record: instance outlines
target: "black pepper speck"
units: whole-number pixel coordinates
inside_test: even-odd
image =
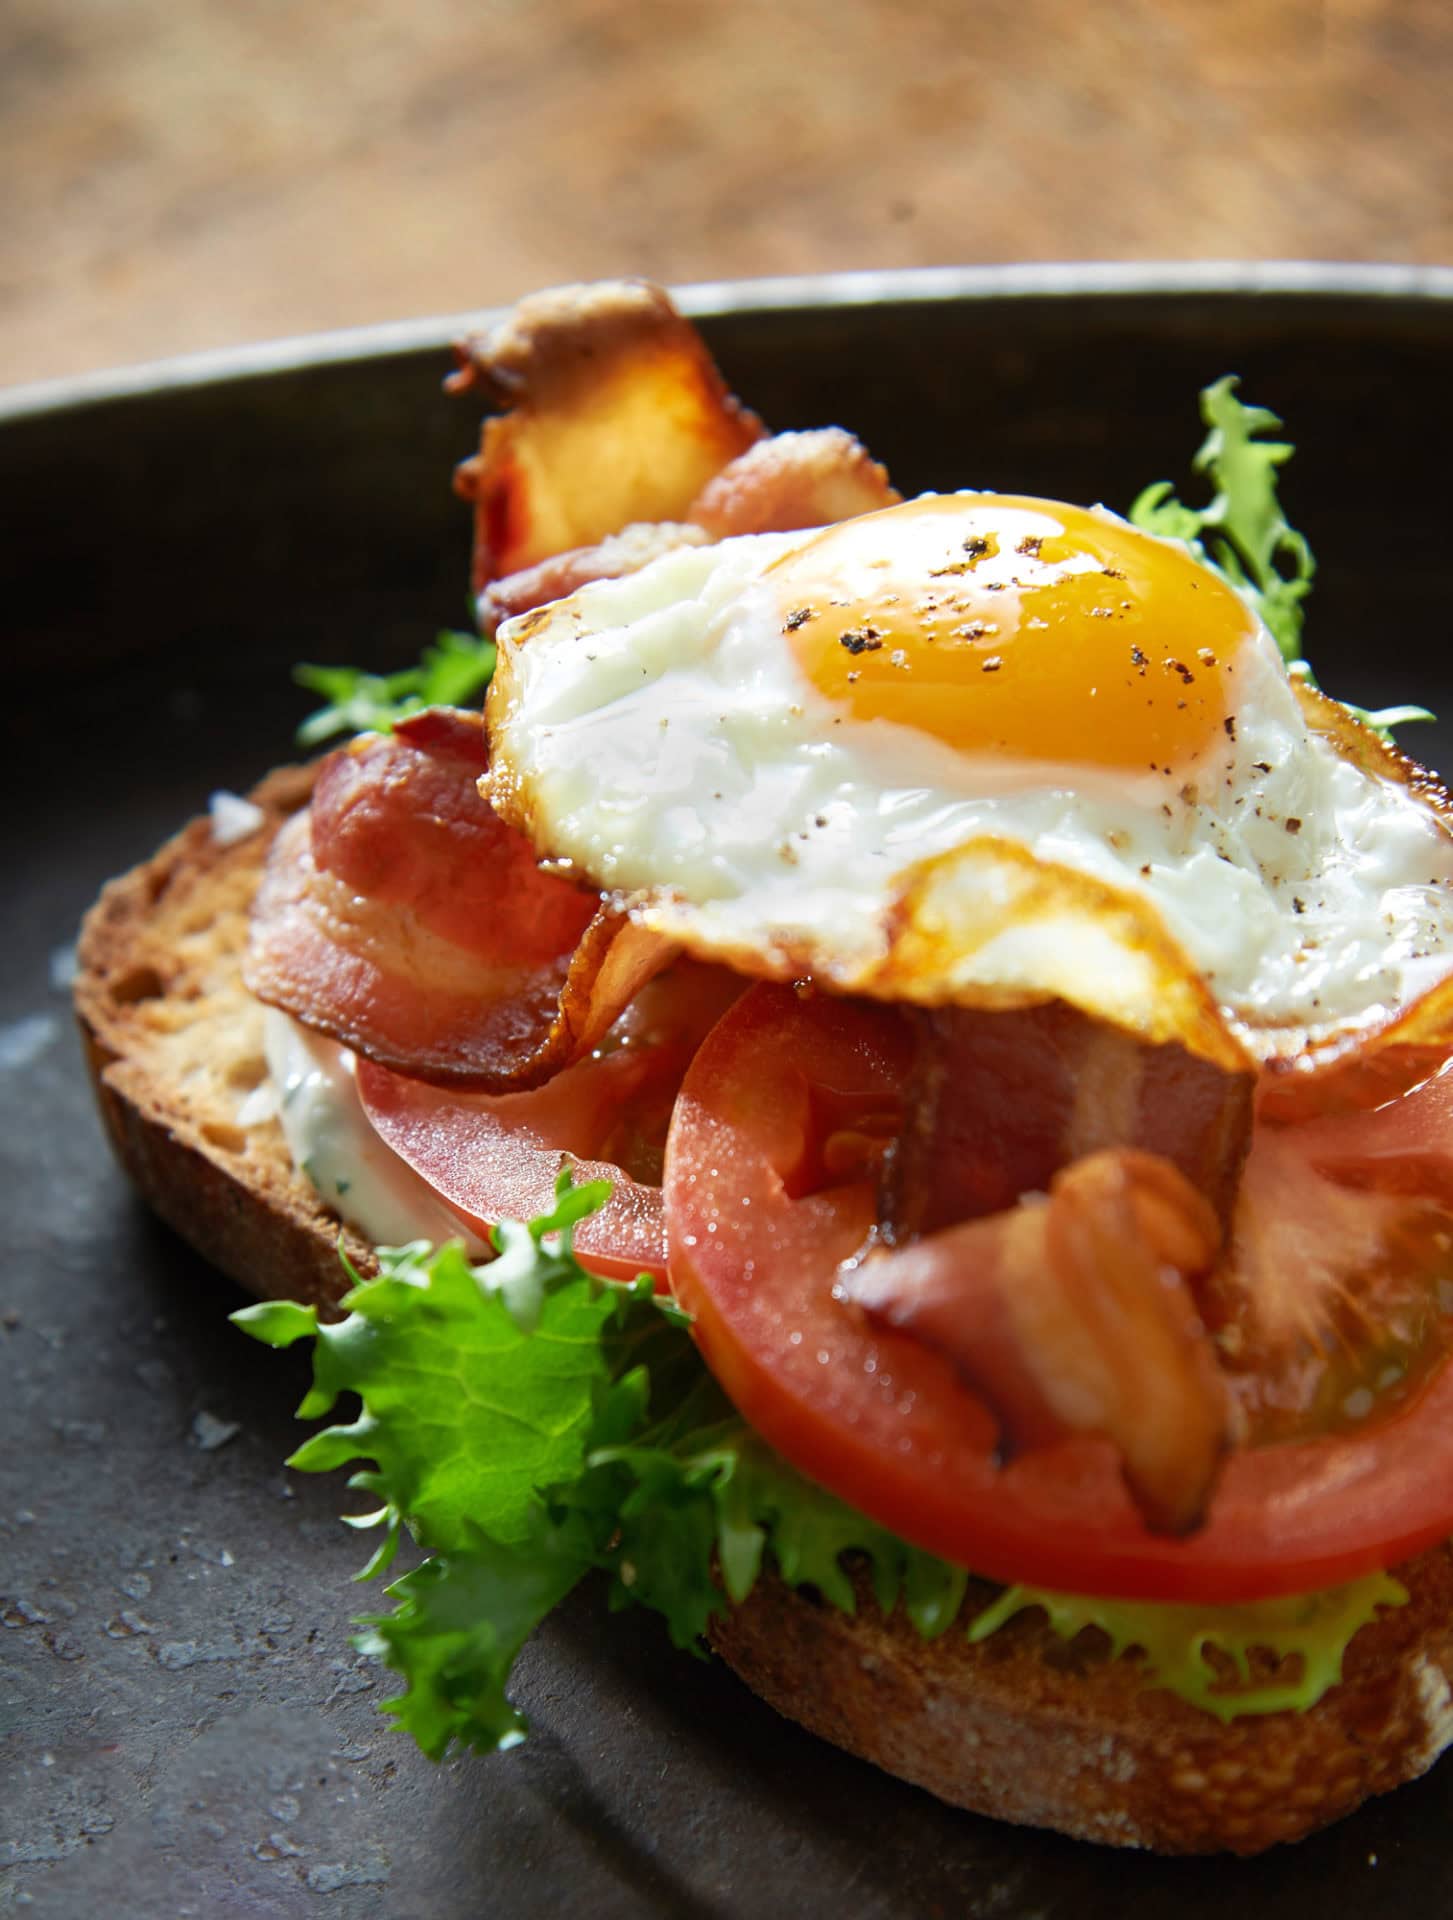
[[[852,655],[857,656],[867,652],[880,650],[883,643],[878,630],[869,625],[858,629],[849,629],[839,636],[839,644]]]

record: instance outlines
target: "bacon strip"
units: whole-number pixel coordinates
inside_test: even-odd
[[[598,898],[563,880],[540,873],[533,849],[478,798],[477,784],[489,764],[481,714],[453,709],[434,709],[402,721],[390,736],[365,735],[326,759],[315,783],[310,816],[311,850],[318,867],[379,908],[401,909],[421,926],[489,965],[535,965],[572,950],[597,909]]]
[[[1180,1535],[1200,1524],[1231,1432],[1231,1404],[1189,1282],[1210,1268],[1221,1238],[1210,1206],[1169,1163],[1152,1155],[1123,1149],[1089,1155],[1054,1177],[1047,1202],[1023,1204],[927,1237],[902,1251],[871,1258],[839,1286],[874,1318],[911,1334],[947,1357],[998,1417],[1005,1451],[1046,1446],[1073,1434],[1104,1434],[1119,1450],[1128,1487],[1150,1528]]]
[[[434,709],[402,723],[390,737],[366,736],[322,763],[310,812],[293,819],[276,840],[257,899],[244,975],[251,992],[374,1061],[420,1080],[490,1093],[537,1085],[594,1045],[638,989],[672,955],[669,943],[634,926],[627,912],[540,871],[530,844],[495,816],[476,789],[487,760],[480,716]]]
[[[1176,1045],[1151,1045],[1059,1002],[1020,1011],[987,1012],[956,1008],[914,1014],[919,1039],[906,1104],[909,1121],[886,1166],[881,1213],[894,1243],[1010,1207],[1025,1193],[1045,1191],[1058,1170],[1084,1155],[1113,1147],[1140,1147],[1162,1154],[1228,1221],[1251,1136],[1253,1076],[1229,1073]]]
[[[883,465],[873,460],[861,443],[840,427],[778,434],[747,449],[708,483],[685,516],[716,540],[739,534],[816,528],[894,505],[901,500]]]
[[[510,411],[485,422],[480,455],[458,469],[457,489],[475,505],[474,587],[477,593],[491,582],[578,547],[592,546],[634,522],[680,520],[711,478],[762,434],[761,423],[731,396],[695,328],[680,315],[664,291],[643,281],[560,288],[521,302],[495,330],[461,343],[451,389],[481,391]]]
[[[597,579],[618,578],[681,546],[704,544],[736,535],[815,528],[894,504],[900,498],[881,465],[873,461],[859,441],[839,428],[783,433],[760,441],[721,469],[691,505],[683,521],[635,522],[595,544],[563,552],[484,585],[477,598],[480,626],[491,632],[503,619],[528,612]]]
[[[892,504],[901,498],[859,442],[837,427],[764,438],[762,424],[729,393],[701,338],[659,287],[633,282],[556,289],[522,302],[495,331],[458,343],[451,391],[481,391],[507,411],[485,422],[480,453],[457,468],[456,489],[476,507],[473,583],[484,631],[599,579],[621,577],[674,547],[746,533],[813,528]]]
[[[824,426],[801,434],[777,434],[748,448],[703,487],[686,515],[716,540],[727,540],[731,534],[792,534],[807,526],[825,526],[894,505],[903,497],[889,481],[889,470],[875,461],[862,442],[838,426]]]
[[[708,544],[709,538],[705,530],[679,521],[633,523],[593,546],[574,548],[487,584],[477,595],[476,607],[480,628],[490,633],[505,619],[524,614],[565,596],[594,580],[619,578],[636,571],[667,552],[683,546]]]

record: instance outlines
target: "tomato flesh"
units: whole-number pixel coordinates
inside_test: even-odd
[[[366,1060],[357,1062],[357,1086],[366,1114],[384,1142],[429,1183],[462,1222],[484,1237],[500,1219],[530,1219],[553,1209],[556,1178],[564,1161],[578,1183],[604,1177],[613,1183],[609,1202],[576,1229],[573,1246],[583,1266],[601,1277],[626,1280],[644,1271],[665,1286],[666,1241],[660,1179],[666,1129],[683,1073],[703,1034],[741,989],[741,981],[719,969],[684,961],[644,988],[607,1047],[565,1069],[537,1090],[497,1096],[467,1096],[407,1078]]]
[[[1150,1532],[1129,1496],[1116,1452],[1102,1437],[1076,1436],[1000,1463],[995,1419],[944,1358],[895,1329],[877,1327],[833,1290],[842,1263],[856,1256],[875,1223],[875,1182],[861,1173],[839,1178],[813,1135],[815,1111],[869,1115],[868,1139],[899,1097],[911,1052],[907,1024],[894,1009],[820,997],[801,1001],[786,987],[751,988],[707,1038],[684,1079],[668,1141],[663,1185],[672,1288],[690,1313],[704,1357],[748,1423],[800,1470],[905,1539],[989,1577],[1109,1596],[1235,1602],[1317,1589],[1397,1562],[1453,1533],[1453,1369],[1443,1362],[1396,1412],[1354,1433],[1327,1434],[1233,1452],[1220,1476],[1204,1526],[1181,1540]]]
[[[1333,1115],[1307,1123],[1299,1132],[1310,1162],[1347,1185],[1381,1193],[1431,1198],[1453,1206],[1453,1061],[1409,1091],[1369,1111]]]

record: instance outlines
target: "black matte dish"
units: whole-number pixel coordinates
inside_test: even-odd
[[[286,671],[299,658],[402,664],[439,625],[463,619],[468,525],[447,478],[477,431],[472,409],[440,395],[448,325],[279,347],[0,398],[0,613],[7,637],[0,1117],[6,1208],[0,1278],[0,1909],[25,1896],[37,1913],[461,1916],[482,1913],[1098,1916],[1442,1913],[1453,1897],[1451,1766],[1321,1836],[1250,1863],[1129,1857],[961,1815],[782,1724],[720,1668],[672,1654],[651,1618],[607,1617],[595,1593],[578,1594],[527,1651],[516,1688],[535,1736],[516,1754],[430,1766],[373,1711],[394,1683],[349,1651],[345,1621],[367,1598],[349,1583],[360,1543],[334,1521],[344,1490],[284,1472],[302,1366],[245,1342],[225,1324],[233,1291],[139,1209],[106,1156],[70,1028],[63,970],[78,917],[104,877],[143,856],[217,787],[242,788],[287,751],[303,703]],[[960,482],[1126,504],[1146,479],[1185,479],[1200,385],[1228,368],[1285,417],[1300,448],[1284,496],[1322,561],[1308,641],[1325,683],[1356,701],[1422,700],[1453,715],[1446,609],[1447,448],[1453,444],[1453,275],[1319,270],[1052,270],[706,289],[691,303],[734,386],[776,427],[842,421],[857,430],[908,490]],[[1453,730],[1406,735],[1421,757],[1453,764]]]

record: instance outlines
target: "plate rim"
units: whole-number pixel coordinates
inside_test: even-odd
[[[1061,262],[944,266],[712,280],[671,287],[673,297],[688,316],[699,321],[735,316],[909,305],[943,306],[1047,298],[1098,300],[1205,295],[1323,299],[1334,297],[1434,305],[1453,302],[1453,267],[1412,264],[1231,260],[1173,262]],[[269,339],[0,388],[0,424],[112,402],[423,351],[444,352],[457,337],[486,328],[512,309],[513,302],[456,312]]]

